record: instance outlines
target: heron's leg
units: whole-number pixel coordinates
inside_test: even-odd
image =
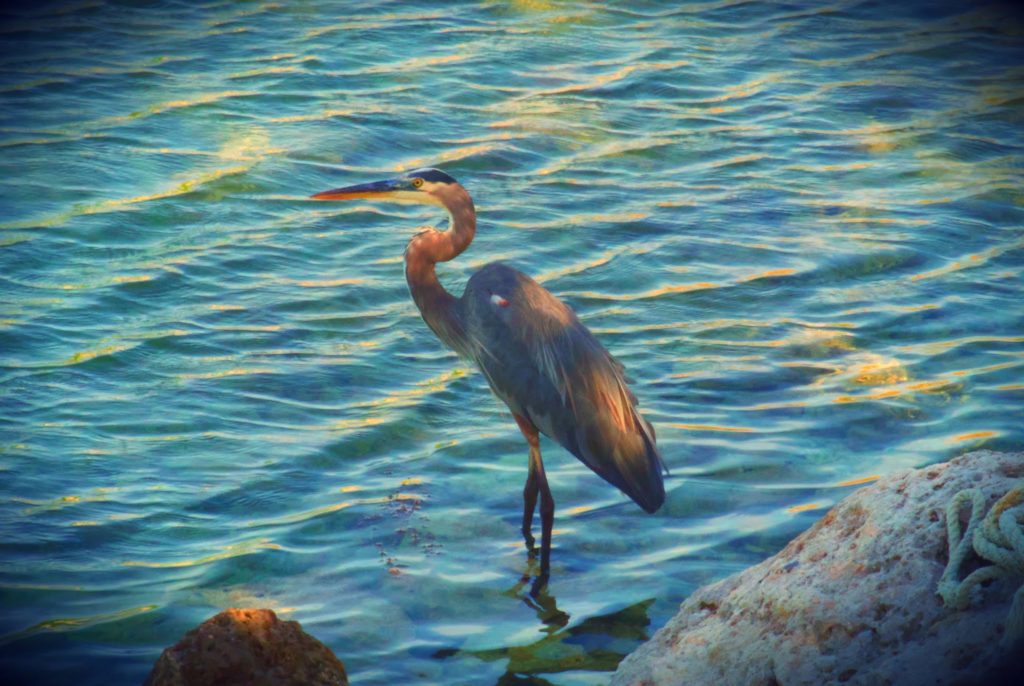
[[[535,468],[537,483],[540,494],[540,511],[542,527],[541,560],[541,571],[533,587],[533,593],[535,594],[546,585],[549,576],[551,544],[555,507],[554,501],[549,487],[541,458],[539,447],[535,450],[531,450],[531,462],[535,461]]]
[[[527,549],[532,553],[535,548],[535,539],[532,533],[532,521],[539,491],[537,484],[536,475],[533,466],[533,460],[531,456],[530,462],[529,471],[523,494],[524,500],[524,506],[522,526],[522,532]]]
[[[539,445],[539,432],[531,422],[524,418],[514,414],[514,417],[529,445],[530,450],[529,474],[524,494],[524,533],[529,531],[532,524],[533,511],[538,493],[540,497],[540,511],[542,527],[541,554],[541,570],[532,587],[531,594],[536,596],[548,581],[550,570],[550,554],[555,505],[546,477]],[[526,540],[532,544],[533,538],[531,533]]]
[[[539,441],[537,429],[527,420],[518,415],[512,414],[529,445],[530,454],[527,480],[523,491],[524,505],[522,527],[522,531],[527,549],[531,554],[534,550],[535,540],[532,534],[532,521],[539,491],[535,467],[535,463],[539,461]],[[537,459],[533,458],[536,451]]]

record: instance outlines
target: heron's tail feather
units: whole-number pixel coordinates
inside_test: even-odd
[[[655,444],[653,432],[644,419],[633,413],[633,422],[629,430],[624,431],[613,423],[597,419],[587,425],[578,437],[583,461],[600,476],[621,490],[649,514],[656,511],[664,504],[665,494],[662,472],[666,469]]]

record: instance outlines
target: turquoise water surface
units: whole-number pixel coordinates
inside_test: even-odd
[[[634,3],[614,9],[583,2],[182,2],[113,4],[86,1],[4,16],[0,37],[0,668],[28,683],[139,684],[162,649],[226,606],[271,607],[336,651],[357,684],[603,684],[618,661],[666,621],[689,591],[770,556],[861,482],[979,448],[1021,449],[1024,390],[1024,23],[1008,4],[948,2]],[[457,293],[475,268],[500,258],[531,274],[569,303],[627,368],[671,470],[664,509],[650,517],[552,442],[541,444],[558,507],[550,593],[533,601],[520,578],[533,571],[518,534],[527,445],[481,375],[440,345],[420,319],[403,282],[402,250],[417,226],[444,221],[430,208],[309,202],[309,193],[426,165],[442,167],[471,190],[480,214],[479,237],[463,257],[440,268],[442,280]]]

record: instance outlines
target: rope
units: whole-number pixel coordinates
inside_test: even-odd
[[[949,561],[938,585],[938,592],[947,608],[958,610],[966,609],[975,597],[980,597],[980,584],[992,580],[1010,577],[1024,577],[1024,481],[1011,489],[993,505],[987,516],[981,516],[986,500],[978,489],[970,489],[958,492],[946,508],[947,537],[949,548]],[[1024,583],[1015,592],[1011,605],[1002,642],[1003,648],[1010,648],[1024,637]],[[958,581],[960,568],[972,547],[978,556],[992,563],[973,572],[962,581]],[[964,504],[969,502],[971,507],[969,521],[966,532],[961,532],[960,512]]]

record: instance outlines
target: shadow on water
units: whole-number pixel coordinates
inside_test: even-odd
[[[523,593],[526,583],[522,582],[508,591],[507,595],[517,597],[534,610],[543,627],[540,631],[545,634],[541,639],[526,645],[482,650],[440,649],[433,654],[434,659],[445,659],[460,656],[470,656],[488,662],[507,659],[506,672],[497,680],[496,686],[544,686],[552,683],[537,675],[574,671],[597,672],[610,672],[615,670],[623,658],[648,639],[647,628],[651,623],[647,612],[655,599],[645,600],[607,614],[590,617],[573,626],[569,626],[570,615],[557,607],[556,598],[543,591],[535,596]]]

